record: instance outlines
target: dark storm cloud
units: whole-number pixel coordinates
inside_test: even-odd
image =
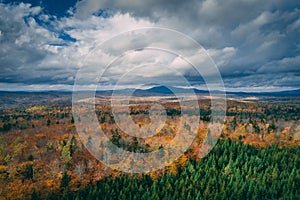
[[[260,74],[266,78],[259,80],[256,79],[252,81],[259,81],[264,80],[267,85],[273,81],[265,81],[273,78],[273,74],[288,73],[300,73],[300,62],[299,58],[300,52],[300,2],[292,0],[261,1],[257,0],[248,1],[230,0],[225,2],[220,0],[212,0],[200,1],[196,0],[182,1],[177,0],[149,1],[142,1],[136,0],[130,1],[122,0],[110,1],[84,0],[77,3],[76,7],[77,9],[76,16],[82,19],[99,9],[113,8],[123,13],[128,13],[137,18],[143,18],[150,19],[158,25],[175,29],[193,36],[200,44],[209,49],[221,49],[227,47],[232,47],[236,50],[235,55],[223,64],[219,65],[220,70],[224,78],[237,77],[249,77],[242,85],[247,85],[252,86],[256,84],[250,84],[246,83],[253,78],[252,74]],[[300,83],[298,83],[295,76],[290,76],[290,83],[296,87],[300,87]],[[214,59],[218,60],[221,55],[217,54]],[[278,77],[275,82],[280,82]],[[285,80],[286,84],[289,80]],[[259,85],[264,84],[260,82]]]

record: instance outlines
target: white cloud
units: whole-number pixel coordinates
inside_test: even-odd
[[[291,30],[295,30],[300,29],[300,18],[295,21],[290,25],[289,25],[288,29]]]
[[[226,47],[224,48],[219,50],[215,49],[210,49],[209,48],[208,53],[212,58],[216,64],[217,66],[221,68],[226,66],[226,65],[235,55],[237,51],[238,50],[233,47]]]

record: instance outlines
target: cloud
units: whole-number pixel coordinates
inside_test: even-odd
[[[74,84],[76,73],[80,66],[80,63],[90,51],[94,47],[109,38],[114,34],[121,32],[125,27],[130,28],[135,28],[149,26],[149,22],[142,20],[136,20],[128,15],[116,15],[108,19],[104,19],[100,17],[92,16],[89,17],[89,23],[83,22],[76,18],[66,17],[59,20],[52,16],[44,14],[41,7],[33,7],[29,4],[21,4],[17,5],[10,5],[0,4],[0,28],[1,32],[0,39],[1,44],[0,53],[0,82],[5,83],[11,83],[38,84],[42,83],[47,84],[56,84],[61,86],[64,84],[70,85]],[[58,33],[64,31],[73,38],[76,38],[76,43],[61,39]],[[37,22],[38,18],[47,21],[43,23]],[[49,20],[52,18],[56,20]]]
[[[93,56],[101,56],[102,60],[92,59],[87,59],[88,55],[100,44],[120,33],[138,28],[149,27],[161,27],[174,29],[193,38],[203,46],[218,66],[227,87],[239,88],[252,87],[264,87],[268,88],[277,87],[300,87],[297,79],[300,72],[299,64],[300,46],[299,29],[300,3],[292,0],[259,1],[255,0],[249,1],[231,0],[224,2],[220,0],[207,0],[203,1],[193,0],[184,1],[174,0],[133,1],[119,0],[112,1],[85,0],[77,2],[70,10],[68,15],[58,17],[48,14],[39,6],[34,7],[29,4],[0,4],[0,89],[9,84],[14,85],[46,85],[57,85],[53,88],[63,87],[67,88],[74,83],[75,76],[83,61],[87,62],[92,69],[110,61],[113,57],[122,53],[122,49],[132,49],[150,45],[162,45],[155,42],[155,38],[165,38],[165,48],[181,51],[187,59],[204,66],[200,51],[195,53],[195,48],[187,46],[185,41],[164,35],[158,32],[147,38],[143,36],[120,38]],[[201,82],[201,78],[193,77],[194,72],[180,57],[161,52],[151,53],[140,49],[118,62],[107,71],[103,81],[107,85],[115,83],[121,75],[136,66],[148,63],[153,67],[144,67],[130,78],[126,85],[140,83],[146,78],[151,83],[151,77],[172,82],[177,75],[167,69],[162,69],[163,64],[169,66],[193,80],[192,83]],[[89,73],[86,78],[86,85],[95,77],[95,73]],[[208,68],[204,73],[210,73]],[[255,75],[261,76],[259,80]]]
[[[164,9],[166,13],[171,11],[176,12],[177,9],[185,7],[184,5],[192,5],[186,3],[179,0],[167,1],[169,0],[159,0],[161,1],[155,0],[150,2],[148,1],[144,1],[134,0],[130,1],[122,0],[115,1],[105,0],[101,1],[93,0],[86,0],[80,1],[76,4],[76,12],[75,16],[80,19],[86,19],[90,15],[96,12],[100,9],[105,9],[109,8],[111,9],[115,9],[123,13],[129,13],[137,17],[150,17],[148,16],[155,17],[157,14],[159,18]]]
[[[8,82],[25,81],[27,76],[32,76],[33,70],[32,72],[31,66],[38,64],[38,62],[42,60],[50,53],[47,49],[47,43],[58,43],[62,41],[54,36],[55,34],[37,24],[34,16],[38,15],[41,11],[41,7],[32,7],[28,4],[22,4],[11,6],[6,6],[0,3],[0,27],[1,33],[0,40],[1,44],[0,53],[0,80]]]
[[[280,60],[275,60],[267,63],[261,67],[257,70],[257,73],[272,73],[270,74],[286,72],[287,73],[299,72],[300,60],[300,54],[299,56],[293,57],[287,57]]]

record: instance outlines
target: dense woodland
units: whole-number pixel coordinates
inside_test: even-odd
[[[299,155],[300,151],[300,147],[286,148],[279,148],[275,145],[262,149],[258,149],[249,145],[244,145],[240,142],[225,139],[220,141],[209,155],[200,161],[193,160],[189,160],[185,166],[178,168],[178,173],[172,173],[168,172],[158,178],[153,180],[148,174],[123,175],[115,177],[107,177],[93,185],[84,188],[80,190],[75,194],[70,191],[68,187],[68,182],[64,183],[64,187],[65,193],[61,196],[54,193],[47,196],[47,199],[300,199],[300,160]],[[35,193],[33,193],[36,199],[39,196]]]
[[[299,160],[300,132],[300,108],[299,103],[292,101],[256,102],[234,101],[230,99],[227,103],[227,114],[220,140],[207,157],[201,158],[200,147],[204,140],[212,131],[207,126],[211,113],[209,100],[199,100],[200,112],[200,118],[198,134],[188,151],[173,163],[160,170],[152,171],[147,174],[125,174],[107,167],[93,157],[85,147],[93,143],[93,137],[81,139],[76,132],[70,103],[51,103],[18,107],[11,109],[1,109],[0,117],[0,199],[138,199],[227,199],[231,198],[243,199],[247,198],[264,199],[299,199],[300,165]],[[164,147],[165,143],[170,142],[178,129],[177,122],[181,116],[179,105],[175,102],[162,102],[168,116],[164,128],[154,136],[147,140],[129,136],[116,126],[109,106],[104,102],[95,106],[100,126],[115,145],[132,152],[148,152]],[[131,101],[130,114],[133,121],[141,127],[149,122],[149,102],[145,101],[141,102]],[[193,117],[195,110],[191,108],[188,115]]]

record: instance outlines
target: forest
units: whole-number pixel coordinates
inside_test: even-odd
[[[216,146],[203,158],[201,146],[213,131],[208,125],[211,117],[210,103],[209,99],[199,99],[200,115],[199,126],[196,137],[186,152],[172,163],[163,168],[146,173],[126,173],[107,167],[93,156],[86,148],[95,143],[93,137],[81,138],[77,133],[71,104],[67,102],[54,102],[29,105],[22,105],[11,108],[2,109],[0,113],[0,199],[175,199],[299,199],[300,173],[300,161],[299,157],[300,145],[300,105],[295,99],[284,101],[248,101],[228,100],[225,121],[213,123],[213,126],[223,125],[221,134]],[[166,100],[160,103],[166,108],[167,117],[165,124],[159,132],[147,139],[129,136],[116,125],[110,106],[104,100],[95,106],[100,128],[105,132],[112,143],[130,152],[138,152],[143,153],[162,149],[172,140],[179,130],[177,122],[182,118],[178,102]],[[150,101],[143,98],[143,102],[131,101],[129,112],[132,120],[141,127],[149,123],[149,115]],[[195,117],[195,109],[189,108],[187,117]],[[185,129],[191,129],[187,124]],[[207,148],[213,145],[208,143]]]
[[[185,166],[179,167],[176,174],[169,172],[154,180],[147,174],[141,174],[125,175],[114,177],[107,177],[97,183],[79,190],[75,195],[68,187],[68,182],[65,182],[63,188],[65,192],[60,196],[56,193],[49,194],[46,199],[151,199],[300,199],[300,160],[299,155],[300,151],[300,147],[286,148],[279,148],[275,145],[262,149],[258,149],[250,145],[245,145],[238,141],[233,141],[229,139],[222,139],[214,148],[209,155],[200,161],[189,159]],[[34,193],[34,198],[38,199],[37,193]]]

